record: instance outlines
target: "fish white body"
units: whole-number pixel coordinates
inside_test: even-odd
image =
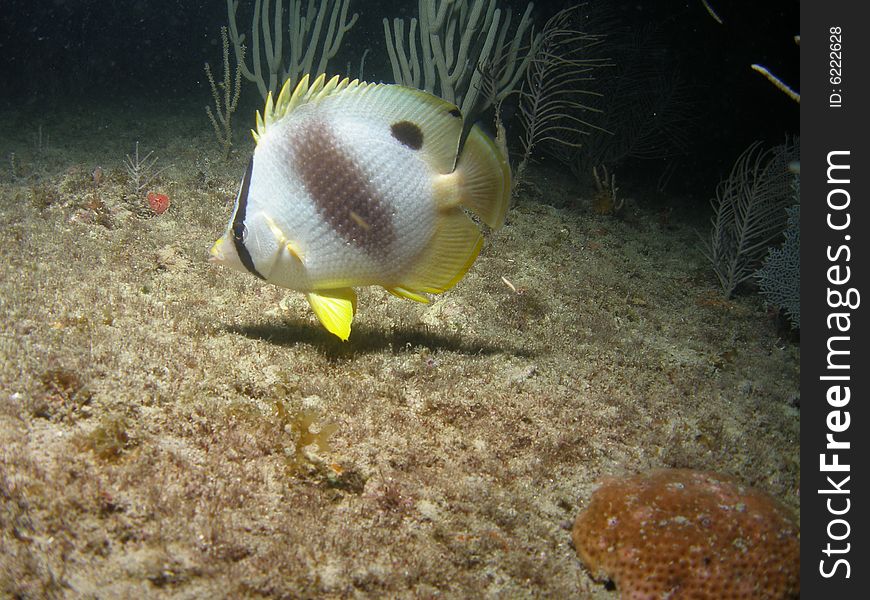
[[[434,229],[437,212],[434,202],[419,202],[420,198],[432,198],[432,174],[428,166],[383,129],[360,123],[325,106],[314,115],[307,104],[290,117],[268,129],[259,140],[250,192],[250,197],[275,198],[274,190],[286,190],[284,197],[269,211],[251,215],[247,223],[249,239],[255,236],[263,251],[256,252],[261,256],[270,256],[279,250],[266,221],[268,217],[283,231],[292,233],[292,244],[306,257],[304,268],[295,268],[287,255],[271,264],[266,261],[258,262],[258,269],[267,280],[287,288],[307,292],[317,289],[371,285],[390,280],[402,272],[410,259],[420,253]],[[325,129],[317,131],[335,147],[321,149],[323,154],[340,151],[358,169],[360,181],[352,183],[332,176],[334,157],[325,159],[321,154],[309,154],[312,145],[320,145],[322,140],[310,141],[312,122]],[[329,222],[317,205],[303,181],[313,176],[334,187],[328,193],[339,204],[349,207],[343,218],[335,217]],[[403,232],[391,242],[385,243],[386,229]],[[376,200],[367,197],[370,193],[365,187],[376,190],[380,197]],[[306,176],[299,172],[305,169],[317,171]],[[378,221],[389,218],[392,227]],[[339,226],[346,235],[335,235]]]
[[[510,175],[506,157],[477,127],[473,127],[458,159],[463,122],[454,105],[420,91],[399,86],[324,79],[322,75],[310,85],[306,76],[292,92],[286,84],[275,104],[269,96],[262,119],[258,113],[257,146],[242,184],[226,234],[212,247],[212,260],[252,274],[274,284],[306,293],[316,315],[328,330],[347,340],[357,300],[352,288],[377,284],[400,296],[426,302],[425,293],[441,293],[456,283],[474,262],[483,241],[479,230],[462,209],[467,207],[493,228],[502,225],[509,200]]]

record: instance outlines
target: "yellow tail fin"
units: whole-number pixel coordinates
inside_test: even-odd
[[[510,202],[511,174],[507,156],[491,138],[475,125],[470,131],[462,150],[456,169],[461,177],[460,204],[475,214],[491,228],[498,229],[503,225]]]

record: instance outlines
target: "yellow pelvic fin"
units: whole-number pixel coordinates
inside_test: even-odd
[[[352,288],[346,288],[308,293],[307,298],[315,314],[323,326],[331,333],[346,342],[349,337],[353,318],[356,311],[357,297]]]
[[[423,293],[437,294],[452,288],[468,271],[476,259],[482,247],[483,238],[478,228],[458,206],[440,213],[435,235],[407,273],[403,273],[396,284],[387,287],[388,291],[401,297],[417,301],[427,301]]]
[[[488,136],[477,125],[470,130],[460,155],[456,170],[461,180],[460,201],[462,205],[474,213],[491,228],[498,229],[503,225],[510,202],[511,182],[511,175],[507,154]]]

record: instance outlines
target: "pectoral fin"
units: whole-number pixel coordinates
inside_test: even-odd
[[[331,333],[345,341],[350,337],[351,325],[356,308],[357,298],[355,292],[350,288],[329,290],[306,294],[307,298],[315,314],[323,326]]]

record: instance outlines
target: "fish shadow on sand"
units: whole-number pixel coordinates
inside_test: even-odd
[[[276,345],[290,347],[302,344],[311,345],[329,358],[347,358],[355,355],[380,352],[405,353],[411,348],[422,346],[431,350],[445,350],[471,355],[483,355],[506,354],[527,358],[533,357],[536,353],[529,349],[507,343],[492,344],[477,337],[438,333],[424,325],[414,326],[397,326],[387,330],[362,324],[356,325],[350,340],[343,342],[315,323],[287,321],[278,324],[247,324],[226,326],[225,331],[242,335],[249,338],[263,340]]]

